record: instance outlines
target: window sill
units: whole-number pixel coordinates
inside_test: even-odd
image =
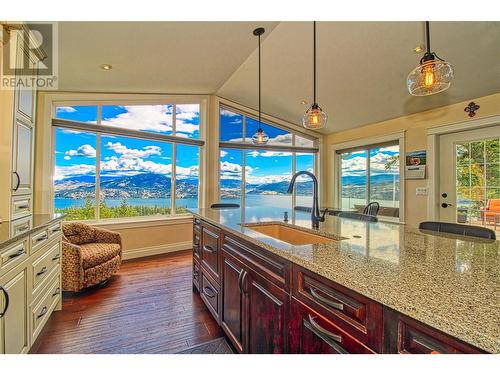
[[[113,230],[135,228],[158,226],[168,225],[191,224],[192,222],[192,214],[183,214],[181,215],[170,215],[150,217],[136,217],[117,219],[89,220],[79,221],[87,224]]]

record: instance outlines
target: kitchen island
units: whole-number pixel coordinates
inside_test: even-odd
[[[297,212],[292,214],[289,223],[283,223],[283,209],[275,208],[276,215],[269,215],[270,209],[252,208],[219,210],[202,208],[190,210],[194,214],[193,284],[238,351],[245,352],[273,352],[436,353],[500,352],[499,334],[500,320],[498,292],[500,242],[452,235],[425,233],[409,226],[382,222],[371,223],[330,216],[320,226],[319,231],[311,230],[310,214]],[[262,234],[258,227],[273,223],[321,235],[325,243],[305,244],[292,244],[295,240]]]

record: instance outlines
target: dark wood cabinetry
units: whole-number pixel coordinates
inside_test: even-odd
[[[322,277],[297,265],[293,265],[293,280],[292,295],[304,304],[310,306],[341,328],[347,331],[354,337],[361,342],[379,352],[382,351],[383,319],[383,306],[355,292]]]
[[[245,274],[242,282],[247,308],[246,317],[245,322],[247,326],[246,333],[247,353],[286,353],[288,337],[287,321],[289,296],[284,290],[276,286],[253,270],[249,269]]]
[[[221,324],[222,328],[226,334],[231,340],[234,346],[239,352],[243,352],[247,348],[244,348],[244,328],[244,295],[241,282],[245,271],[242,263],[224,252],[222,265],[223,289],[223,306],[221,312]]]
[[[450,354],[481,353],[483,352],[450,336],[431,328],[426,325],[388,308],[384,308],[384,325],[385,347],[387,353],[416,354]]]
[[[349,353],[364,354],[370,354],[376,352],[361,343],[348,333],[332,322],[319,314],[309,307],[292,298],[292,304],[290,316],[290,352],[295,353],[314,354],[318,353],[331,354],[345,354]]]
[[[478,349],[383,306],[376,302],[339,284],[325,278],[202,220],[195,219],[193,230],[193,290],[199,291],[202,299],[237,351],[241,353],[385,353],[480,353]]]

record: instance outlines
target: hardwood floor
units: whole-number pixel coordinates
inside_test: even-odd
[[[199,296],[192,292],[192,252],[188,250],[169,254],[124,262],[120,271],[106,286],[85,291],[78,294],[65,294],[63,300],[63,310],[55,312],[32,348],[31,353],[174,353],[223,336],[222,332],[204,305]]]

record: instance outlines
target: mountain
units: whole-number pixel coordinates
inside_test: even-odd
[[[137,175],[114,177],[101,175],[100,190],[103,197],[112,199],[135,198],[159,198],[170,197],[171,187],[171,177],[166,175],[151,173],[135,174]],[[95,196],[95,176],[81,176],[55,181],[55,198],[81,199]],[[272,195],[276,194],[285,195],[288,187],[287,181],[259,184],[246,184],[247,193],[252,194]],[[198,196],[198,179],[183,179],[176,181],[177,198],[192,198]],[[221,196],[226,198],[241,195],[241,181],[230,179],[222,179],[220,182]],[[302,195],[312,194],[312,185],[310,181],[296,183],[297,192]]]

